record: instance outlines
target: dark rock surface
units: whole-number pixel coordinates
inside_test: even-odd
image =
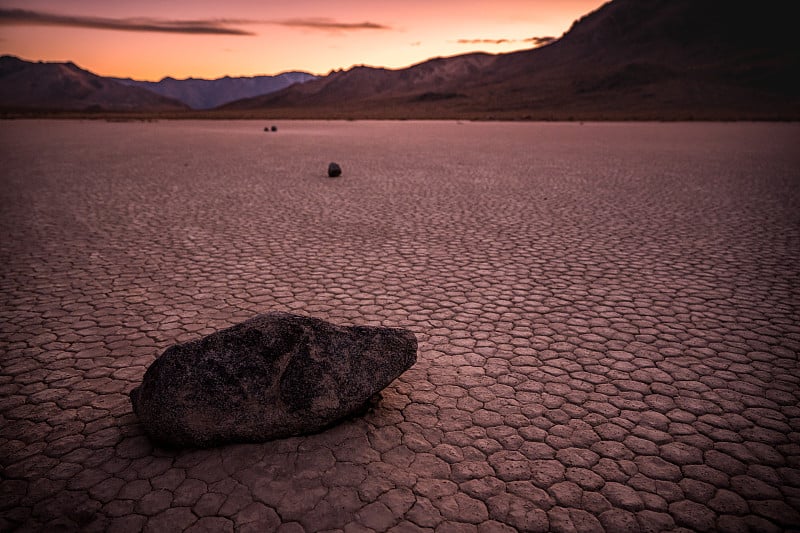
[[[329,165],[328,170],[328,176],[331,177],[338,177],[341,175],[342,171],[341,167],[336,163],[332,161]]]
[[[141,385],[130,393],[133,408],[150,437],[156,442],[174,446],[208,446],[232,442],[253,442],[316,432],[364,408],[373,397],[416,362],[417,342],[413,333],[403,329],[361,326],[341,327],[319,319],[279,312],[261,315],[198,340],[170,347],[148,368]]]

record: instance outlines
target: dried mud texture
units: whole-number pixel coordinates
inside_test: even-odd
[[[730,124],[628,124],[284,123],[278,135],[263,135],[263,123],[182,122],[128,123],[22,121],[0,123],[3,168],[0,192],[0,452],[0,529],[112,531],[323,531],[782,531],[800,525],[800,266],[800,128],[796,125]],[[420,341],[418,363],[385,390],[382,404],[366,415],[316,435],[206,450],[154,450],[132,412],[127,396],[157,354],[174,343],[195,339],[269,309],[311,314],[342,324],[370,324],[411,329]],[[324,178],[325,165],[333,159],[347,166],[346,179]]]

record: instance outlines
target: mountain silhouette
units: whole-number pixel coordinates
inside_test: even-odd
[[[127,86],[84,70],[72,63],[40,62],[28,62],[12,56],[1,56],[0,61],[0,111],[36,111],[41,112],[64,111],[95,112],[173,112],[186,110],[187,106],[179,101],[161,96],[141,88]]]
[[[100,77],[69,63],[33,63],[9,56],[0,57],[0,112],[96,111],[165,112],[179,116],[227,118],[443,118],[566,120],[683,119],[725,120],[738,119],[800,119],[800,48],[793,42],[794,24],[789,2],[766,0],[759,3],[716,0],[614,0],[576,21],[562,37],[539,48],[498,55],[475,53],[432,59],[401,70],[359,66],[317,78],[302,72],[247,78],[194,79],[148,82]]]
[[[203,79],[191,78],[180,80],[169,77],[164,78],[158,82],[138,81],[127,78],[112,78],[125,85],[140,87],[169,98],[179,100],[195,110],[201,110],[210,109],[237,100],[271,93],[285,88],[296,83],[302,83],[315,79],[314,75],[304,72],[287,72],[273,76],[231,77],[226,76],[218,79]]]
[[[305,118],[512,118],[559,119],[569,118],[604,119],[625,118],[684,119],[800,118],[800,48],[793,43],[789,4],[768,0],[759,4],[713,0],[613,0],[577,21],[559,40],[540,48],[499,55],[473,54],[433,59],[404,69],[394,70],[359,66],[274,93],[227,104],[220,109],[229,112],[269,112],[270,116]]]

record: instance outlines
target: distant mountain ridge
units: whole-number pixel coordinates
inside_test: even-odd
[[[791,4],[780,0],[762,0],[759,4],[721,0],[613,0],[576,21],[562,37],[542,47],[497,55],[478,53],[431,59],[401,70],[359,66],[317,78],[302,72],[269,77],[174,80],[170,78],[155,82],[104,79],[70,64],[36,64],[3,57],[0,66],[0,109],[91,110],[172,111],[176,116],[244,118],[503,119],[559,120],[800,120],[800,49],[794,41],[795,26]],[[241,99],[236,98],[257,91],[272,91]]]
[[[186,105],[176,100],[159,95],[141,88],[127,86],[84,70],[72,63],[42,62],[28,62],[13,56],[1,56],[0,61],[0,111],[24,111],[43,112],[66,111],[89,112],[177,112],[189,110]]]
[[[166,97],[178,100],[196,110],[204,110],[211,109],[230,102],[246,98],[272,93],[297,83],[302,83],[316,79],[318,77],[305,72],[293,71],[271,76],[266,75],[249,77],[226,77],[215,79],[208,79],[188,78],[183,80],[166,77],[157,82],[139,81],[128,78],[109,78],[125,85],[143,88]]]
[[[793,42],[794,26],[789,4],[774,0],[766,0],[756,7],[752,2],[729,2],[721,0],[614,0],[581,18],[560,39],[539,48],[498,55],[473,54],[433,59],[399,71],[361,66],[266,95],[227,104],[220,109],[241,114],[258,112],[293,118],[418,118],[639,119],[753,119],[800,118],[800,48]]]

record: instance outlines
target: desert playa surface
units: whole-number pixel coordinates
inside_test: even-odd
[[[0,530],[166,531],[418,531],[453,532],[536,531],[782,531],[800,527],[800,125],[794,124],[615,123],[277,122],[278,132],[263,132],[269,122],[197,122],[6,121],[0,124],[0,461]],[[339,323],[406,327],[419,339],[419,362],[386,389],[378,408],[317,435],[202,450],[154,449],[133,415],[127,394],[162,350],[272,309],[312,315]],[[331,160],[343,166],[341,179],[325,175]]]

